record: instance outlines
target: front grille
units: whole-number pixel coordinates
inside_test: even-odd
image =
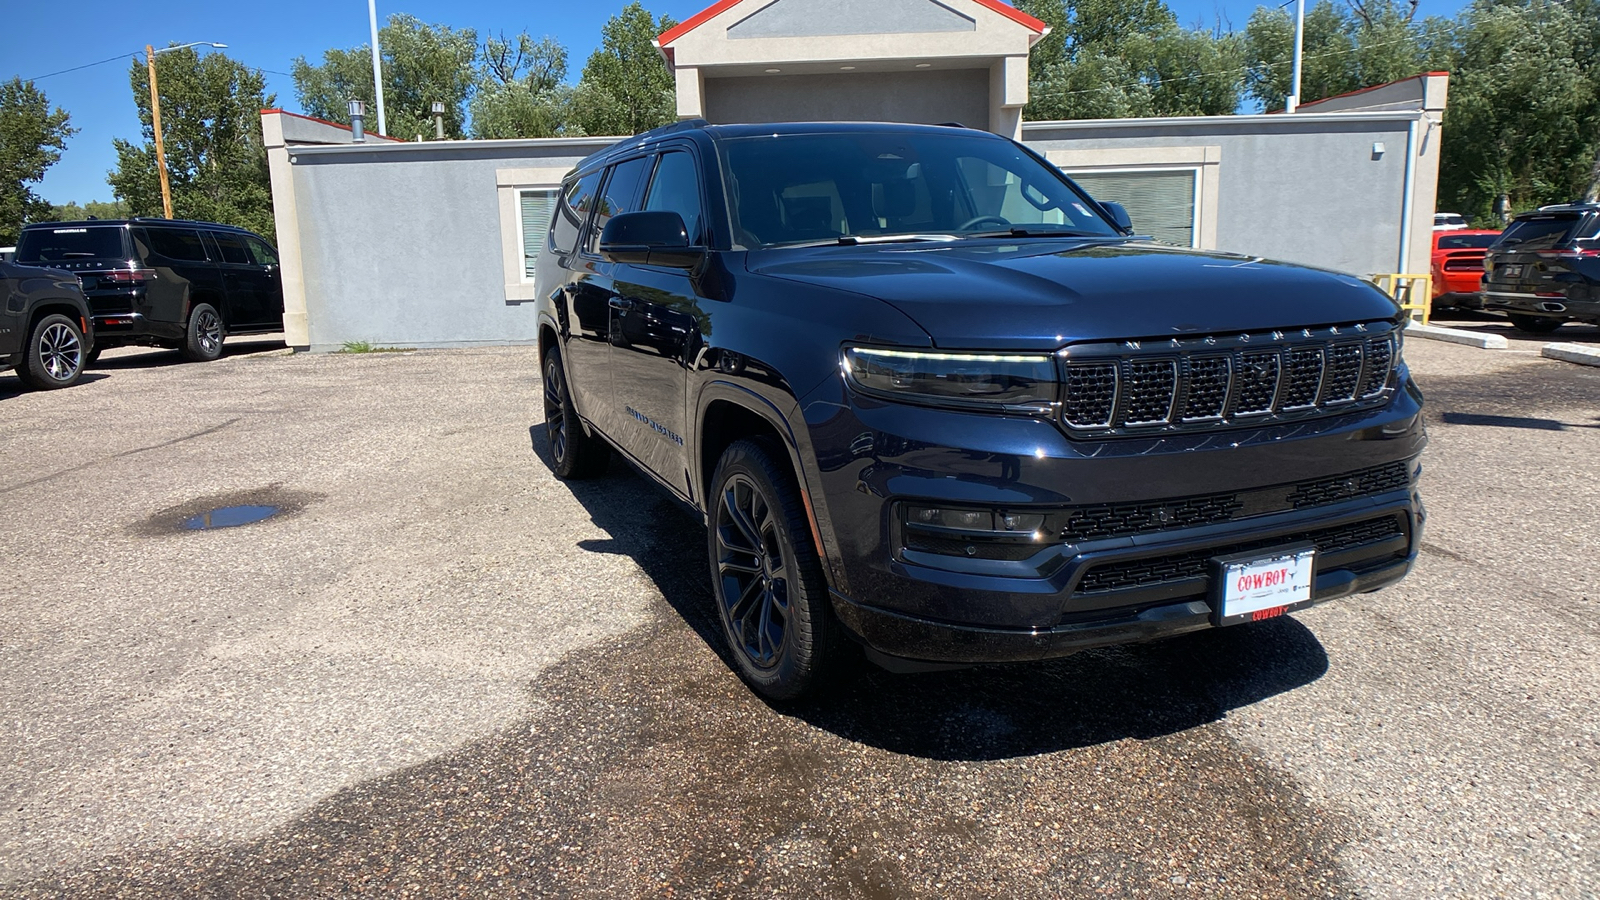
[[[1407,463],[1401,461],[1344,475],[1301,484],[1286,498],[1295,510],[1330,504],[1359,496],[1380,494],[1404,488],[1410,483]]]
[[[1308,541],[1314,543],[1319,554],[1329,554],[1380,543],[1406,536],[1400,519],[1394,515],[1297,534],[1279,536],[1251,542],[1212,547],[1190,552],[1108,564],[1092,568],[1081,578],[1075,593],[1081,595],[1155,586],[1177,581],[1207,577],[1211,560],[1218,556],[1269,549]]]
[[[1396,361],[1395,338],[1391,323],[1379,322],[1263,334],[1073,345],[1063,351],[1062,423],[1071,431],[1093,435],[1143,434],[1169,430],[1199,430],[1316,415],[1380,403],[1386,399],[1391,371]]]

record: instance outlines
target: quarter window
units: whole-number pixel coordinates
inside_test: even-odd
[[[594,199],[598,191],[603,171],[596,171],[567,185],[559,208],[560,213],[551,226],[551,249],[563,254],[569,254],[575,250],[579,234],[594,204]]]

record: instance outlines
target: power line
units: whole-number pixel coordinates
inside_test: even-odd
[[[139,51],[135,50],[128,53],[118,55],[103,60],[49,73],[24,80],[35,81],[101,65],[126,58],[136,58]]]

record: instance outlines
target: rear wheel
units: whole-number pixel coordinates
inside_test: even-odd
[[[601,438],[586,433],[575,412],[558,350],[552,346],[546,353],[544,363],[544,408],[547,434],[554,471],[559,478],[576,480],[599,476],[607,470],[610,459],[610,449]]]
[[[30,333],[24,361],[17,368],[17,374],[27,386],[37,389],[53,389],[67,387],[77,382],[82,375],[85,355],[82,334],[76,322],[64,315],[52,314],[42,317]]]
[[[1510,313],[1508,317],[1515,328],[1520,331],[1537,334],[1546,334],[1552,332],[1562,325],[1565,320],[1559,318]]]
[[[211,304],[199,303],[192,308],[185,338],[178,348],[184,359],[193,362],[206,362],[215,360],[221,356],[225,332],[220,314]]]
[[[775,701],[795,700],[818,687],[838,667],[840,635],[832,614],[820,558],[813,542],[800,493],[780,448],[766,440],[735,442],[724,454],[713,477],[712,514],[708,538],[714,593],[721,622],[740,675],[758,694]]]

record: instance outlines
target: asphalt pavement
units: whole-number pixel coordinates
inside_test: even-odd
[[[217,364],[183,365],[169,352],[111,351],[77,388],[38,395],[0,375],[0,891],[5,896],[1059,897],[1590,897],[1600,880],[1597,575],[1600,370],[1539,358],[1536,346],[1497,352],[1412,340],[1405,351],[1430,404],[1424,491],[1431,515],[1418,570],[1402,585],[1282,619],[1032,665],[897,677],[860,664],[836,693],[792,708],[760,703],[727,668],[711,616],[701,527],[634,472],[567,486],[545,464],[536,360],[531,348],[282,356],[271,341],[239,342]],[[229,505],[278,506],[278,515],[238,529],[186,530],[187,519]]]

